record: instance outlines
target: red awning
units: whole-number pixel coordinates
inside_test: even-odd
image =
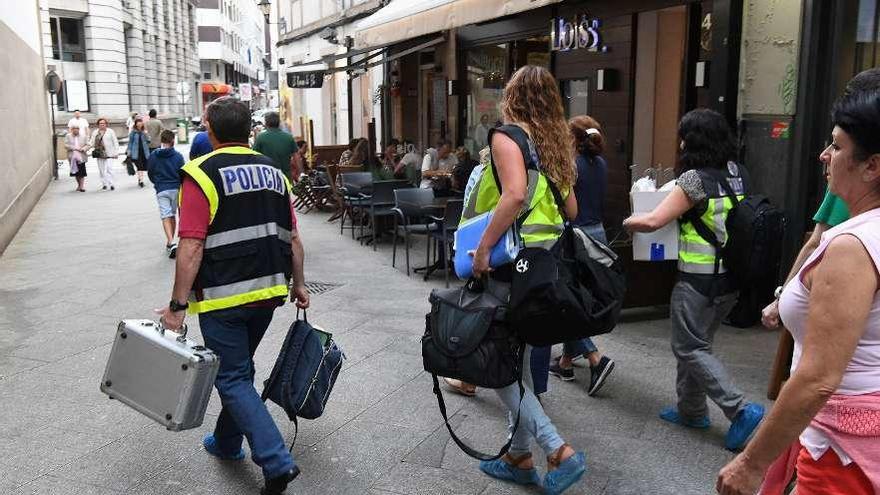
[[[229,94],[233,92],[233,89],[231,85],[219,83],[202,83],[202,93],[225,94]]]

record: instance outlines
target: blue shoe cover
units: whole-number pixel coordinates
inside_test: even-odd
[[[659,417],[664,420],[677,425],[698,429],[705,429],[710,427],[711,423],[708,416],[703,416],[699,418],[689,419],[683,419],[679,414],[675,407],[667,407],[660,412]]]
[[[540,478],[535,468],[529,469],[520,469],[499,459],[492,461],[481,461],[479,466],[481,471],[494,478],[507,481],[511,481],[518,484],[525,485],[533,484],[540,485]]]
[[[748,403],[736,416],[732,422],[725,439],[725,447],[729,450],[739,450],[747,443],[763,419],[765,412],[763,405],[752,403]]]
[[[240,449],[236,454],[230,455],[221,453],[216,444],[216,440],[211,432],[203,438],[203,445],[205,449],[209,454],[222,460],[235,461],[243,460],[245,457],[245,453],[243,449]]]
[[[561,493],[573,485],[580,480],[586,470],[586,460],[584,452],[576,452],[574,455],[562,462],[556,470],[548,472],[544,477],[543,488],[545,493],[551,495],[556,495]]]

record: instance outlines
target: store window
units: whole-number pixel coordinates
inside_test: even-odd
[[[467,131],[464,143],[471,153],[473,157],[477,158],[479,150],[488,145],[488,130],[495,126],[501,119],[499,107],[503,88],[509,74],[509,43],[474,48],[466,52],[466,70],[469,89],[466,104]]]
[[[590,85],[588,79],[581,79],[577,80],[566,80],[561,82],[562,88],[563,104],[565,108],[566,116],[569,118],[573,116],[584,115],[589,115],[589,91]]]
[[[873,67],[876,67],[878,63],[878,40],[880,40],[880,7],[880,0],[859,0],[858,24],[856,42],[856,53],[853,71],[854,74]]]

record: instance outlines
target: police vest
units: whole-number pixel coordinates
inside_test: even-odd
[[[187,163],[182,170],[197,183],[208,199],[210,211],[210,220],[201,263],[189,301],[189,312],[200,313],[233,307],[253,302],[287,296],[292,269],[291,250],[292,217],[290,207],[290,184],[282,172],[274,166],[271,159],[241,145],[221,148]]]
[[[494,132],[501,132],[507,135],[519,145],[526,165],[528,182],[527,197],[527,205],[521,214],[528,213],[518,230],[525,247],[541,247],[550,249],[560,237],[564,229],[564,220],[548,184],[548,179],[540,170],[538,156],[533,144],[524,130],[514,125],[506,125],[490,131],[489,140]],[[500,199],[501,193],[494,164],[491,160],[486,165],[464,207],[461,220],[462,223],[476,216],[495,209]],[[564,196],[567,191],[562,191]]]
[[[724,172],[714,175],[697,169],[707,198],[684,215],[680,224],[678,269],[682,272],[696,274],[713,275],[715,270],[716,251],[714,246],[700,236],[692,222],[702,222],[712,231],[722,245],[726,243],[728,236],[726,226],[727,218],[734,204],[723,188],[719,181],[722,176],[740,201],[747,191],[747,173],[745,168],[731,161]],[[727,271],[722,261],[719,265],[718,273],[723,273]]]

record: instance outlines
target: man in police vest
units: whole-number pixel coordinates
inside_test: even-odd
[[[261,467],[266,481],[262,494],[280,494],[299,473],[279,431],[253,384],[254,370],[253,355],[272,319],[275,308],[283,304],[289,293],[299,308],[308,308],[310,298],[304,286],[303,267],[304,250],[296,229],[296,219],[291,205],[288,180],[273,164],[271,159],[247,148],[251,118],[248,106],[235,99],[226,96],[209,104],[205,116],[207,131],[214,151],[184,165],[180,209],[179,241],[174,285],[169,306],[159,311],[166,327],[172,330],[182,328],[186,310],[197,315],[206,346],[220,356],[220,369],[215,383],[223,406],[213,433],[206,436],[203,443],[207,453],[224,460],[239,460],[246,457],[241,443],[247,438],[254,462]]]

